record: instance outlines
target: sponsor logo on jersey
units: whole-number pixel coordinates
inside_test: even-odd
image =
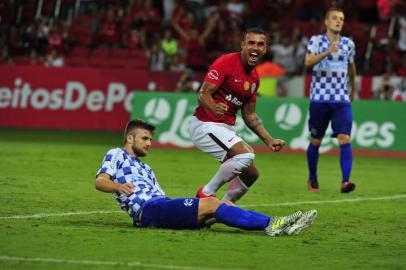
[[[209,71],[208,76],[210,79],[217,80],[219,79],[219,75],[217,71],[213,69]]]
[[[225,96],[225,99],[230,102],[238,106],[240,106],[244,103],[242,102],[235,97],[234,97],[230,94],[229,94]]]
[[[251,93],[254,93],[256,89],[256,83],[253,83],[251,87]]]
[[[239,83],[243,81],[241,80],[235,79],[234,81],[235,83]]]
[[[250,86],[249,82],[247,81],[245,81],[244,86],[244,90],[247,91],[249,90]]]
[[[187,207],[189,207],[193,205],[193,199],[189,198],[188,198],[184,200],[184,205]]]

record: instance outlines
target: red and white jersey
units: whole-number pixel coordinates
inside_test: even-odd
[[[223,116],[218,117],[205,107],[199,106],[196,109],[194,114],[200,121],[209,122],[218,122],[230,125],[234,125],[236,120],[236,114],[243,104],[250,102],[256,102],[256,92],[259,87],[259,77],[254,67],[250,73],[246,73],[242,62],[240,53],[231,53],[219,57],[210,67],[205,77],[204,81],[212,83],[220,87],[212,95],[215,103],[223,102],[228,105],[228,109]]]

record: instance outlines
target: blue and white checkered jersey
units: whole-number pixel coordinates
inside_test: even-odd
[[[348,65],[354,63],[355,53],[355,43],[350,39],[341,35],[337,53],[331,53],[320,62],[313,66],[310,96],[310,102],[329,102],[336,103],[340,102],[349,103],[350,101],[348,86]],[[317,36],[312,36],[307,46],[307,52],[316,55],[320,54],[327,50],[330,46],[331,42],[326,35],[315,35]]]
[[[108,151],[103,160],[101,168],[97,172],[96,176],[103,173],[109,174],[114,182],[122,184],[125,183],[132,183],[135,187],[135,192],[129,195],[122,195],[118,193],[113,194],[122,209],[128,213],[133,219],[136,218],[142,209],[145,202],[157,197],[164,197],[165,193],[161,188],[156,178],[152,169],[146,164],[131,155],[123,149],[119,148],[115,148]]]

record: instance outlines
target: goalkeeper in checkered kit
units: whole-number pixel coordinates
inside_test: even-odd
[[[355,46],[353,41],[346,37],[339,35],[344,25],[344,14],[342,10],[338,8],[332,8],[327,11],[325,18],[326,34],[320,35],[312,36],[308,44],[305,65],[308,67],[313,67],[310,98],[309,119],[309,129],[311,136],[311,141],[307,150],[307,160],[309,172],[308,187],[309,191],[319,191],[319,186],[317,172],[317,167],[319,156],[319,148],[330,120],[333,131],[333,137],[337,137],[340,148],[340,163],[342,175],[341,193],[349,193],[355,189],[355,184],[349,181],[352,167],[351,131],[352,125],[352,111],[350,102],[353,98],[355,89],[355,79],[356,69],[354,61],[355,53]]]
[[[153,171],[147,164],[139,159],[147,155],[150,147],[155,127],[141,120],[133,120],[128,123],[124,133],[124,147],[109,150],[104,157],[102,165],[96,174],[96,189],[103,192],[112,193],[123,211],[127,212],[132,219],[134,226],[141,227],[150,227],[174,229],[198,229],[216,222],[222,223],[229,226],[249,230],[263,230],[268,236],[289,235],[296,234],[305,228],[309,227],[317,216],[317,210],[311,210],[304,213],[298,211],[288,216],[272,217],[257,212],[245,210],[236,206],[229,201],[221,201],[215,197],[201,198],[184,198],[172,199],[166,196],[158,182]]]

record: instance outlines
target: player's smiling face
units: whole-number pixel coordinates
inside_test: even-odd
[[[342,29],[344,24],[344,15],[342,12],[338,11],[330,11],[328,15],[326,19],[325,18],[325,23],[327,30],[332,32],[337,33],[341,32]]]
[[[136,129],[135,131],[128,135],[127,142],[127,144],[131,149],[135,156],[140,157],[147,156],[152,140],[152,135],[153,135],[149,130],[141,129]],[[125,149],[128,150],[130,149]]]
[[[248,33],[245,37],[243,41],[241,42],[242,56],[243,63],[251,67],[255,66],[259,63],[266,51],[267,41],[266,43],[266,38],[264,34]]]

